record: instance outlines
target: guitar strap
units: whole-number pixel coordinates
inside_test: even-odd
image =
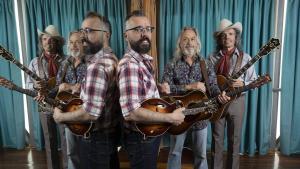
[[[44,72],[42,61],[43,57],[43,53],[40,57],[39,56],[37,60],[38,72],[39,72],[38,75],[41,79],[46,79],[45,70]]]
[[[241,51],[239,51],[239,57],[237,57],[237,61],[234,69],[232,73],[233,74],[238,72],[241,67],[242,62],[243,58],[243,52]]]
[[[208,76],[207,70],[206,63],[204,59],[201,59],[200,62],[200,67],[202,74],[204,78],[205,84],[207,91],[208,95],[211,96],[211,94]]]
[[[64,83],[65,82],[65,78],[67,71],[68,67],[72,64],[72,57],[71,57],[69,58],[68,59],[66,63],[65,63],[63,68],[62,71],[62,75],[60,81],[61,79],[61,83]]]

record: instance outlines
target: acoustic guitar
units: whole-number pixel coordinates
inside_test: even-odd
[[[186,103],[186,109],[182,112],[186,116],[184,122],[177,126],[173,125],[169,123],[163,123],[157,122],[159,123],[147,122],[136,122],[136,128],[144,135],[150,137],[154,137],[159,136],[167,132],[171,134],[176,135],[180,134],[184,132],[189,128],[196,122],[200,120],[210,119],[210,120],[214,121],[220,118],[222,113],[226,110],[230,102],[223,104],[219,104],[217,97],[210,99],[205,98],[205,99],[195,102],[189,102],[188,99],[190,95],[194,97],[196,95],[203,93],[199,91],[194,91],[184,96],[176,97],[176,101],[171,103],[163,99],[154,98],[148,99],[141,103],[141,107],[155,112],[162,113],[172,113],[176,108],[183,107]],[[232,97],[238,95],[238,94],[251,89],[257,88],[271,81],[270,75],[265,75],[260,77],[256,80],[251,83],[250,84],[240,88],[236,88],[236,89],[227,93],[226,92],[227,96]]]
[[[0,55],[7,60],[11,62],[21,69],[22,70],[33,79],[36,81],[45,81],[45,80],[40,78],[37,74],[33,72],[17,60],[16,59],[12,54],[3,47],[0,44]],[[50,89],[54,88],[56,84],[56,77],[51,77],[53,78],[48,79],[48,81],[46,81],[47,87]]]
[[[146,136],[150,137],[154,137],[159,136],[163,134],[168,131],[170,133],[176,135],[184,132],[190,126],[186,126],[188,125],[190,120],[194,120],[193,119],[185,118],[185,122],[179,125],[180,126],[175,126],[169,123],[158,123],[150,122],[152,123],[142,122],[136,122],[135,124],[137,128],[140,132]],[[183,107],[183,103],[180,101],[178,101],[171,103],[159,98],[152,98],[146,100],[141,103],[141,107],[158,113],[172,113],[174,110],[178,108]],[[188,109],[188,108],[183,111],[183,114],[186,116],[199,114],[203,113],[203,117],[204,116],[210,111],[207,111],[208,107],[203,106],[198,108]]]
[[[45,97],[44,101],[54,107],[58,107],[64,112],[72,113],[74,111],[80,108],[83,103],[84,102],[80,99],[79,99],[77,95],[73,95],[67,92],[62,92],[56,97],[61,99],[62,100],[57,99],[53,99],[49,97]],[[68,122],[66,123],[65,123],[72,133],[79,136],[88,137],[89,133],[93,126],[93,123],[89,122],[84,123],[82,122]],[[13,90],[27,95],[32,97],[36,97],[38,95],[37,91],[35,91],[27,89],[22,88],[18,86],[12,82],[0,76],[0,85],[11,90]]]
[[[234,90],[234,89],[230,87],[230,86],[232,79],[237,79],[243,74],[256,62],[264,56],[270,53],[273,49],[277,48],[280,44],[279,39],[272,38],[267,44],[260,48],[259,52],[258,53],[255,57],[251,58],[251,60],[246,64],[237,72],[233,74],[229,77],[226,77],[222,75],[217,75],[217,77],[218,85],[221,91],[228,90],[226,89]]]
[[[263,85],[268,83],[271,82],[271,78],[267,73],[266,75],[258,77],[256,80],[245,86],[237,88],[227,91],[226,95],[230,97],[231,97],[230,101],[224,104],[220,104],[217,100],[217,97],[214,98],[210,101],[212,102],[219,105],[219,107],[217,111],[213,113],[212,117],[211,117],[210,121],[214,122],[225,116],[225,113],[230,103],[238,96],[243,92],[260,87]]]
[[[232,90],[236,90],[232,87],[231,88],[231,83],[233,79],[237,79],[243,74],[256,62],[264,56],[270,53],[273,49],[277,48],[280,44],[279,39],[271,38],[267,44],[260,48],[259,52],[258,53],[255,57],[251,58],[251,60],[241,68],[238,72],[234,73],[229,77],[226,77],[222,75],[217,75],[217,82],[219,87],[221,91],[225,91],[227,92]],[[233,97],[235,98],[234,99],[238,97],[238,95]],[[221,117],[225,116],[225,114],[222,114]],[[226,112],[225,110],[224,112]]]

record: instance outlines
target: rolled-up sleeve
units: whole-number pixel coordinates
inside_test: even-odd
[[[106,68],[99,64],[95,64],[88,65],[87,73],[85,81],[85,85],[83,89],[83,95],[82,93],[84,103],[82,106],[85,111],[94,116],[100,116],[103,109],[105,105],[105,98],[108,86],[108,75],[105,69]]]
[[[118,78],[119,87],[120,93],[120,99],[119,99],[122,111],[122,113],[124,117],[130,114],[128,113],[132,111],[133,111],[141,106],[139,97],[139,93],[141,93],[143,89],[141,88],[143,82],[142,75],[140,71],[139,72],[139,67],[138,65],[134,63],[129,62],[124,64],[119,67]]]

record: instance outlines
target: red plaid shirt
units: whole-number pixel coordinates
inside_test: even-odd
[[[124,117],[128,115],[132,111],[140,107],[143,100],[150,98],[159,98],[159,93],[152,72],[154,71],[149,70],[149,66],[153,60],[151,56],[146,54],[142,55],[138,54],[133,49],[128,49],[124,56],[120,61],[118,67],[118,80],[120,92],[120,99],[119,99],[122,111]]]
[[[81,94],[81,98],[85,104],[82,105],[84,110],[90,114],[94,116],[100,116],[105,106],[106,106],[106,110],[107,109],[106,100],[111,98],[108,95],[113,92],[110,91],[111,83],[116,83],[116,78],[115,80],[117,64],[117,59],[110,48],[105,48],[97,53],[89,60],[89,64],[87,68],[87,73],[85,81],[82,86]],[[113,97],[118,97],[116,96],[110,96]],[[115,88],[111,90],[116,90]]]

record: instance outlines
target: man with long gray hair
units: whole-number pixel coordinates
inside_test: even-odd
[[[81,32],[77,31],[72,31],[74,32],[70,32],[68,42],[68,52],[69,56],[62,62],[62,66],[59,69],[56,79],[56,83],[58,87],[58,94],[65,91],[70,92],[74,94],[79,94],[81,85],[84,81],[86,75],[87,67],[85,56],[83,48],[83,42],[81,38]],[[68,169],[81,169],[85,168],[84,161],[82,157],[86,156],[84,149],[83,142],[84,142],[83,137],[74,135],[68,128],[65,128],[66,141],[67,145],[68,165]]]
[[[177,95],[183,94],[190,90],[200,90],[210,96],[215,96],[219,95],[218,99],[222,103],[227,102],[229,98],[224,94],[220,94],[220,91],[217,85],[216,76],[212,66],[205,63],[205,59],[200,56],[201,44],[199,35],[196,29],[192,27],[184,27],[179,35],[173,60],[171,63],[166,66],[160,87],[160,92],[167,94],[171,93]],[[208,121],[204,120],[196,123],[190,128],[192,135],[194,158],[194,169],[206,169],[208,168],[206,156],[207,132],[207,127]],[[168,169],[181,169],[181,156],[184,143],[187,133],[187,131],[179,135],[171,135],[171,142],[168,160]],[[207,69],[208,84],[211,86],[205,86],[205,76],[202,69]],[[201,67],[201,62],[203,62],[205,66]]]

